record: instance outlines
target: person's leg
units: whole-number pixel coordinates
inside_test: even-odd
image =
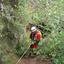
[[[33,44],[31,44],[30,47],[28,54],[28,55],[30,58],[33,54]]]
[[[29,56],[33,57],[36,56],[36,48],[32,48],[34,47],[34,45],[33,43],[30,47]]]

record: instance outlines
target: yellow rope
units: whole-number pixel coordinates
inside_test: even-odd
[[[16,64],[18,64],[26,53],[30,48],[30,45],[28,48],[23,54],[17,62]]]

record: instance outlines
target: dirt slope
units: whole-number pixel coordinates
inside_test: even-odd
[[[48,58],[35,57],[31,58],[24,58],[17,64],[52,64],[51,60]]]

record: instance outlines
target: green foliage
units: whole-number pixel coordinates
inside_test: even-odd
[[[63,64],[64,62],[63,58],[64,60],[64,42],[63,44],[64,36],[64,32],[62,31],[59,33],[54,37],[50,38],[52,36],[47,37],[49,38],[46,37],[46,39],[42,41],[43,45],[42,43],[42,47],[40,47],[39,52],[36,53],[43,54],[49,56],[52,60],[54,64]]]
[[[5,0],[4,0],[3,5],[4,3],[4,11],[1,13],[0,11],[0,46],[1,44],[4,49],[4,51],[3,49],[2,51],[0,47],[0,56],[3,56],[1,57],[5,59],[2,60],[6,63],[4,64],[14,64],[16,63],[12,62],[12,60],[11,56],[7,55],[6,54],[7,54],[7,50],[6,53],[4,53],[5,48],[8,48],[6,49],[10,48],[9,50],[11,49],[13,51],[13,55],[14,53],[18,54],[16,55],[20,57],[28,47],[30,44],[30,40],[29,35],[30,35],[29,33],[31,32],[26,32],[25,27],[29,22],[42,26],[43,26],[43,25],[39,23],[43,23],[47,26],[44,26],[45,31],[44,29],[42,33],[43,35],[42,46],[39,46],[38,50],[36,51],[38,55],[39,52],[40,55],[44,55],[42,54],[49,56],[52,60],[54,64],[64,64],[64,42],[63,44],[64,40],[64,0],[14,0],[15,1],[16,1],[14,4],[13,0]],[[4,42],[6,46],[6,47],[2,44],[3,42],[4,40]],[[46,31],[47,30],[51,31],[50,32],[50,33]],[[1,55],[1,52],[2,52],[3,55]],[[8,59],[9,57],[9,61]],[[7,56],[7,59],[6,57]]]

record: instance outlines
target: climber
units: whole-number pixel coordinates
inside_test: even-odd
[[[42,35],[40,31],[35,27],[37,26],[33,26],[32,28],[31,26],[31,30],[30,39],[31,39],[33,43],[31,44],[30,48],[38,48],[38,44],[42,39]]]

